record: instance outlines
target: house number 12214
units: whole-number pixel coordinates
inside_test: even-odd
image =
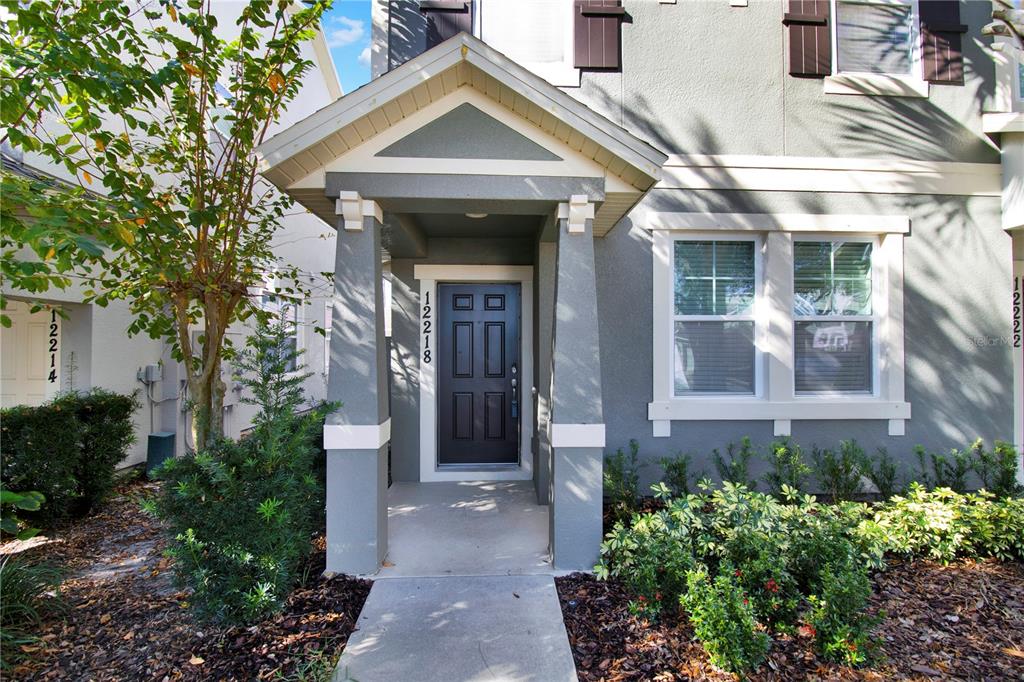
[[[432,310],[430,302],[430,291],[424,293],[424,302],[422,308],[423,342],[423,354],[422,359],[425,364],[430,364],[432,360],[432,352],[430,346],[430,341],[432,329],[432,321],[431,316]]]

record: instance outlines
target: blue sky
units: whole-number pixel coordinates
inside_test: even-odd
[[[323,27],[344,93],[348,93],[370,80],[370,37],[371,31],[370,0],[334,0],[333,8],[323,17]]]

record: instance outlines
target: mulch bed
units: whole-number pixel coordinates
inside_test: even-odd
[[[319,536],[306,568],[306,583],[293,591],[281,613],[252,627],[224,627],[196,622],[188,608],[189,593],[172,585],[170,561],[162,556],[164,544],[162,527],[139,508],[139,499],[156,491],[154,483],[127,484],[98,514],[56,531],[50,541],[30,541],[28,549],[13,542],[0,546],[0,554],[20,549],[27,555],[64,566],[68,576],[61,588],[67,605],[63,613],[51,613],[38,634],[41,642],[30,648],[31,661],[12,670],[12,679],[37,680],[255,680],[306,677],[314,666],[327,671],[348,641],[372,583],[343,576],[324,579],[325,543]]]
[[[1024,566],[1014,563],[962,562],[947,567],[927,561],[895,562],[876,577],[870,611],[888,614],[875,630],[882,659],[869,669],[854,669],[825,662],[816,656],[809,636],[777,637],[766,662],[747,678],[754,680],[1024,680]],[[732,675],[713,669],[685,618],[666,618],[653,625],[629,615],[627,604],[631,597],[623,585],[615,581],[602,582],[582,573],[555,579],[580,681],[661,680],[734,680]]]

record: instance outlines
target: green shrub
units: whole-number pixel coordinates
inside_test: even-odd
[[[713,450],[713,457],[716,469],[722,482],[727,482],[743,486],[749,490],[756,490],[757,486],[756,480],[751,479],[749,475],[749,462],[755,457],[756,452],[749,437],[742,437],[738,451],[733,443],[729,443],[724,458],[717,449]]]
[[[25,515],[36,522],[47,525],[59,520],[88,513],[113,487],[116,468],[134,439],[133,415],[140,405],[134,395],[122,395],[101,389],[95,389],[87,393],[63,393],[49,403],[36,407],[19,406],[0,411],[0,454],[3,460],[1,477],[5,487],[12,490],[34,490],[42,494],[48,502],[40,510]]]
[[[607,559],[596,567],[597,576],[602,579],[612,577],[624,579],[638,598],[631,603],[631,610],[638,615],[652,619],[656,618],[664,608],[674,608],[686,587],[686,573],[696,566],[688,539],[678,526],[668,524],[668,518],[659,514],[646,514],[636,516],[633,524],[628,527],[620,520],[608,535],[603,547]]]
[[[851,548],[847,554],[837,560],[827,562],[820,574],[818,592],[809,597],[810,608],[807,615],[807,623],[812,629],[819,650],[826,659],[852,666],[861,665],[869,661],[874,647],[870,632],[880,619],[868,617],[865,611],[872,590],[867,568],[856,560]]]
[[[37,491],[19,492],[8,490],[0,482],[0,530],[4,534],[14,536],[20,540],[27,540],[37,535],[40,529],[31,527],[18,516],[22,511],[38,512],[45,501],[45,497]]]
[[[313,469],[319,434],[315,432],[329,406],[297,415],[296,411],[302,403],[301,385],[307,375],[287,373],[297,354],[293,351],[282,352],[283,328],[259,328],[236,363],[244,374],[237,379],[249,389],[260,409],[254,419],[252,435],[240,442],[220,441],[193,456],[165,462],[158,475],[166,481],[160,495],[150,508],[167,522],[172,540],[168,552],[174,558],[177,580],[195,591],[190,601],[201,618],[230,623],[252,623],[279,609],[288,591],[298,581],[300,565],[311,549],[311,540],[322,514],[324,492]]]
[[[691,455],[679,453],[673,457],[662,457],[659,462],[663,469],[662,483],[666,485],[671,492],[673,497],[684,496],[690,494],[690,480],[689,467],[691,463]]]
[[[898,466],[886,449],[879,447],[874,456],[864,454],[861,459],[860,466],[861,473],[871,481],[877,489],[881,500],[888,500],[898,491]]]
[[[939,488],[929,491],[915,482],[905,496],[897,496],[876,510],[871,520],[861,525],[860,532],[864,535],[872,534],[885,540],[887,551],[910,557],[923,556],[947,563],[959,557],[993,557],[1003,560],[1024,559],[1024,500],[1013,498],[998,499],[987,491],[971,494],[960,494],[948,488]]]
[[[973,467],[971,448],[962,450],[952,449],[948,455],[939,453],[928,453],[923,446],[917,445],[913,449],[919,465],[920,483],[930,490],[938,488],[948,488],[961,493],[965,492],[968,488],[967,478]]]
[[[130,446],[135,442],[133,415],[141,407],[136,395],[123,395],[98,388],[85,393],[66,393],[56,399],[52,404],[73,413],[83,426],[81,451],[77,460],[75,475],[78,484],[79,498],[76,502],[76,513],[90,513],[114,488],[116,467],[124,459]]]
[[[31,630],[40,624],[43,615],[49,610],[62,607],[63,603],[59,591],[62,575],[60,570],[50,566],[39,564],[31,564],[16,556],[0,557],[0,669],[6,669],[28,656],[20,647],[37,641]]]
[[[18,491],[31,490],[41,493],[48,502],[39,510],[25,515],[33,523],[49,525],[70,515],[79,496],[79,486],[75,477],[84,428],[73,412],[57,405],[39,407],[17,406],[0,411],[0,478],[5,489]]]
[[[767,451],[766,458],[771,468],[764,476],[764,480],[767,484],[770,492],[779,499],[783,499],[783,488],[787,486],[796,491],[803,492],[806,482],[811,470],[804,460],[803,452],[799,445],[790,442],[789,438],[785,438],[772,443]]]
[[[629,445],[630,452],[627,456],[620,447],[614,454],[605,456],[603,474],[603,488],[605,497],[608,502],[612,518],[616,520],[627,518],[638,508],[639,498],[639,446],[637,440],[630,440]]]
[[[1016,481],[1020,458],[1020,454],[1012,443],[1001,441],[996,441],[992,450],[986,450],[980,438],[972,448],[975,455],[975,469],[985,489],[999,497],[1007,497],[1020,494],[1023,487]]]
[[[856,440],[845,440],[840,442],[839,450],[813,448],[812,453],[816,474],[824,490],[833,501],[852,500],[861,491],[861,478],[860,465],[864,457],[864,450],[857,445]]]
[[[769,636],[758,629],[753,609],[742,588],[733,577],[734,569],[726,563],[712,580],[705,568],[690,571],[687,576],[687,590],[680,599],[680,604],[688,613],[696,635],[708,653],[712,664],[722,669],[736,673],[742,673],[756,668],[766,657],[770,644]]]

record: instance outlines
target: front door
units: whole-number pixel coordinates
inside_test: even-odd
[[[519,373],[520,359],[520,284],[439,284],[437,290],[439,309],[439,389],[438,402],[439,426],[438,465],[518,464],[519,459],[519,415],[522,379]]]

